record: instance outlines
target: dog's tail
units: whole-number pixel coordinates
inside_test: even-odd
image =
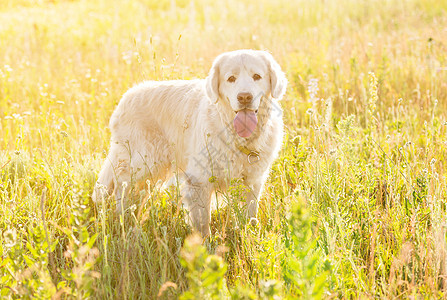
[[[112,194],[114,186],[113,175],[114,177],[114,170],[112,164],[108,158],[107,158],[103,165],[102,169],[99,174],[97,182],[96,182],[92,196],[92,200],[96,203],[98,203],[104,200]]]

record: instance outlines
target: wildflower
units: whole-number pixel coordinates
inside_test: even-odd
[[[133,55],[132,51],[127,51],[122,53],[122,58],[128,66],[129,65],[132,63],[132,53]]]
[[[326,106],[325,123],[326,123],[328,127],[327,129],[331,128],[332,126],[332,99],[329,97],[326,101]]]
[[[368,101],[368,111],[370,118],[371,122],[373,120],[373,116],[376,110],[376,106],[378,99],[378,84],[377,79],[374,73],[373,72],[369,72],[370,87],[369,91],[370,93],[370,97]]]
[[[319,90],[318,83],[318,79],[310,79],[308,84],[309,102],[315,103],[318,99],[317,96],[317,94]]]
[[[10,73],[14,70],[8,65],[4,65],[5,72],[6,70],[9,74]]]
[[[10,248],[14,246],[16,242],[17,238],[17,234],[16,230],[14,230],[8,229],[10,230],[6,230],[3,234],[4,240],[4,245],[8,248]]]

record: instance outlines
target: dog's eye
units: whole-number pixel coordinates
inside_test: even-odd
[[[262,77],[258,74],[254,74],[253,77],[254,80],[256,81],[261,79]]]
[[[234,76],[230,76],[227,80],[228,82],[232,82],[231,83],[236,81],[236,77]]]

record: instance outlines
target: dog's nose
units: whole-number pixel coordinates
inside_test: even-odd
[[[251,93],[247,92],[242,92],[237,95],[237,97],[238,101],[242,104],[249,104],[253,99],[253,95]]]

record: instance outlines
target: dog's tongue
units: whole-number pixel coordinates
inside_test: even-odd
[[[258,120],[256,115],[253,111],[244,109],[238,112],[237,113],[233,123],[237,134],[241,137],[245,138],[249,137],[253,133],[256,128]]]

